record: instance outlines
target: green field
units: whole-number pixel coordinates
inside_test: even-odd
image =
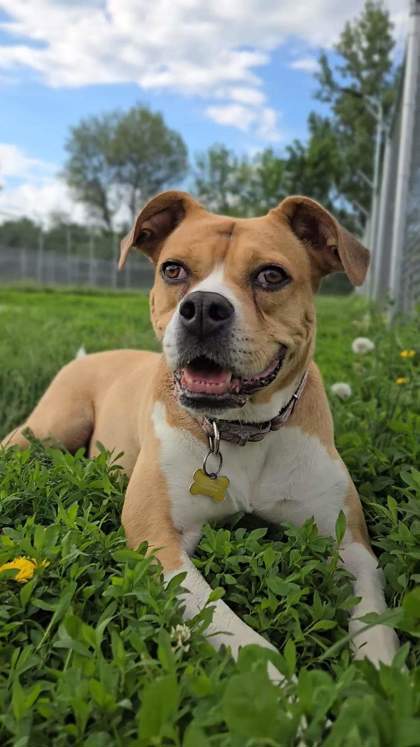
[[[80,346],[84,345],[88,352],[127,347],[159,349],[149,322],[147,296],[141,293],[131,294],[21,291],[0,289],[0,438],[25,417],[59,368],[73,358]],[[365,334],[356,322],[362,318],[365,311],[364,303],[357,297],[336,298],[325,296],[320,298],[318,307],[319,329],[317,358],[328,384],[351,374],[352,361],[349,352],[351,341],[357,334]]]
[[[117,747],[270,747],[281,745],[364,747],[408,747],[420,744],[420,457],[419,356],[401,357],[400,352],[418,347],[418,319],[397,323],[390,330],[380,317],[368,314],[365,303],[355,296],[319,298],[317,358],[328,389],[336,380],[351,383],[353,394],[346,402],[332,397],[338,446],[360,491],[373,544],[385,573],[390,625],[395,626],[403,646],[393,666],[376,671],[369,663],[352,663],[347,632],[348,612],[353,602],[349,576],[339,566],[335,539],[320,538],[312,522],[299,529],[286,525],[268,530],[247,517],[235,517],[226,527],[205,529],[195,560],[213,587],[243,619],[279,647],[275,663],[289,679],[283,688],[268,682],[262,649],[245,648],[236,664],[226,652],[215,652],[204,637],[209,607],[183,629],[175,630],[182,622],[175,581],[163,591],[158,562],[125,548],[119,518],[126,479],[105,453],[91,461],[34,443],[27,452],[6,451],[0,454],[0,566],[22,555],[38,563],[33,579],[18,584],[14,571],[0,571],[0,746],[20,747],[56,746]],[[148,320],[147,298],[140,294],[102,294],[4,290],[0,292],[0,436],[24,418],[58,368],[72,358],[82,344],[90,352],[112,347],[156,347]],[[356,336],[367,336],[375,342],[375,352],[355,356],[350,345]]]

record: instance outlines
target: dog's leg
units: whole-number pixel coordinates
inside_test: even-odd
[[[349,626],[349,632],[355,636],[352,643],[356,659],[367,658],[377,665],[381,662],[390,664],[399,646],[398,638],[392,629],[384,625],[378,625],[359,633],[366,625],[358,619],[371,612],[381,614],[387,610],[384,594],[384,578],[382,570],[378,567],[378,561],[370,545],[367,530],[359,497],[352,482],[351,489],[346,501],[347,527],[340,550],[340,554],[344,565],[354,578],[354,594],[361,599],[352,610]]]
[[[359,634],[366,624],[357,619],[371,612],[380,614],[387,610],[383,588],[384,583],[382,570],[378,566],[378,561],[371,547],[360,501],[355,487],[345,471],[342,506],[347,522],[346,531],[340,549],[340,555],[344,566],[354,577],[353,587],[355,596],[360,597],[360,601],[353,608],[349,625],[349,632],[356,637],[351,642],[356,659],[367,658],[375,664],[381,662],[390,663],[398,649],[398,639],[393,630],[385,625],[377,625]],[[281,502],[270,510],[260,513],[267,520],[274,523],[284,520],[299,524],[313,517],[321,534],[333,537],[335,524],[338,516],[336,500],[329,504],[327,499],[322,506],[308,498],[307,501],[291,501],[288,508]]]
[[[29,443],[22,432],[29,428],[39,440],[44,440],[50,438],[62,444],[71,451],[75,451],[80,447],[86,445],[92,432],[94,412],[86,381],[86,366],[83,361],[74,361],[63,368],[54,379],[31,414],[25,422],[6,436],[0,445],[6,447],[17,445],[24,449]]]
[[[170,510],[170,502],[165,479],[162,474],[155,454],[146,444],[144,450],[140,454],[128,485],[122,515],[122,521],[129,546],[134,548],[144,541],[148,541],[150,549],[154,549],[163,567],[166,582],[179,573],[187,573],[182,585],[185,590],[183,597],[186,620],[194,617],[205,605],[211,592],[211,588],[191,561],[185,549],[191,553],[200,533],[197,529],[180,533],[173,525]],[[212,622],[207,629],[209,640],[215,648],[225,645],[229,647],[236,658],[240,647],[249,644],[256,644],[274,650],[272,645],[247,625],[220,599],[213,603],[214,609]],[[273,680],[278,682],[281,678],[279,672],[270,664],[269,673]]]

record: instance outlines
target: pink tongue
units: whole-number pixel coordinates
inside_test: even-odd
[[[231,372],[223,370],[219,371],[197,371],[188,367],[183,369],[182,373],[181,382],[188,390],[195,393],[222,394],[229,391],[232,376]]]

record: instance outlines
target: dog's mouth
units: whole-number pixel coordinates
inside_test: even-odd
[[[243,406],[248,396],[269,385],[274,381],[283,363],[286,352],[286,347],[282,345],[279,352],[266,368],[258,374],[247,377],[238,376],[235,372],[224,367],[216,361],[204,355],[199,356],[193,359],[186,365],[176,370],[174,376],[181,402],[186,405],[199,408],[208,406],[222,408]]]

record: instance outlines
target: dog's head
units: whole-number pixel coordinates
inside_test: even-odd
[[[155,282],[151,294],[151,315],[154,328],[163,345],[168,366],[173,373],[180,402],[186,407],[213,415],[243,407],[249,399],[262,401],[303,373],[313,353],[315,330],[314,294],[323,276],[331,272],[344,271],[354,285],[360,285],[365,277],[369,260],[368,251],[317,202],[302,196],[288,197],[262,218],[238,219],[209,213],[187,193],[171,191],[160,194],[149,202],[139,214],[130,232],[121,244],[120,267],[124,266],[129,250],[134,246],[147,254],[156,266]]]

